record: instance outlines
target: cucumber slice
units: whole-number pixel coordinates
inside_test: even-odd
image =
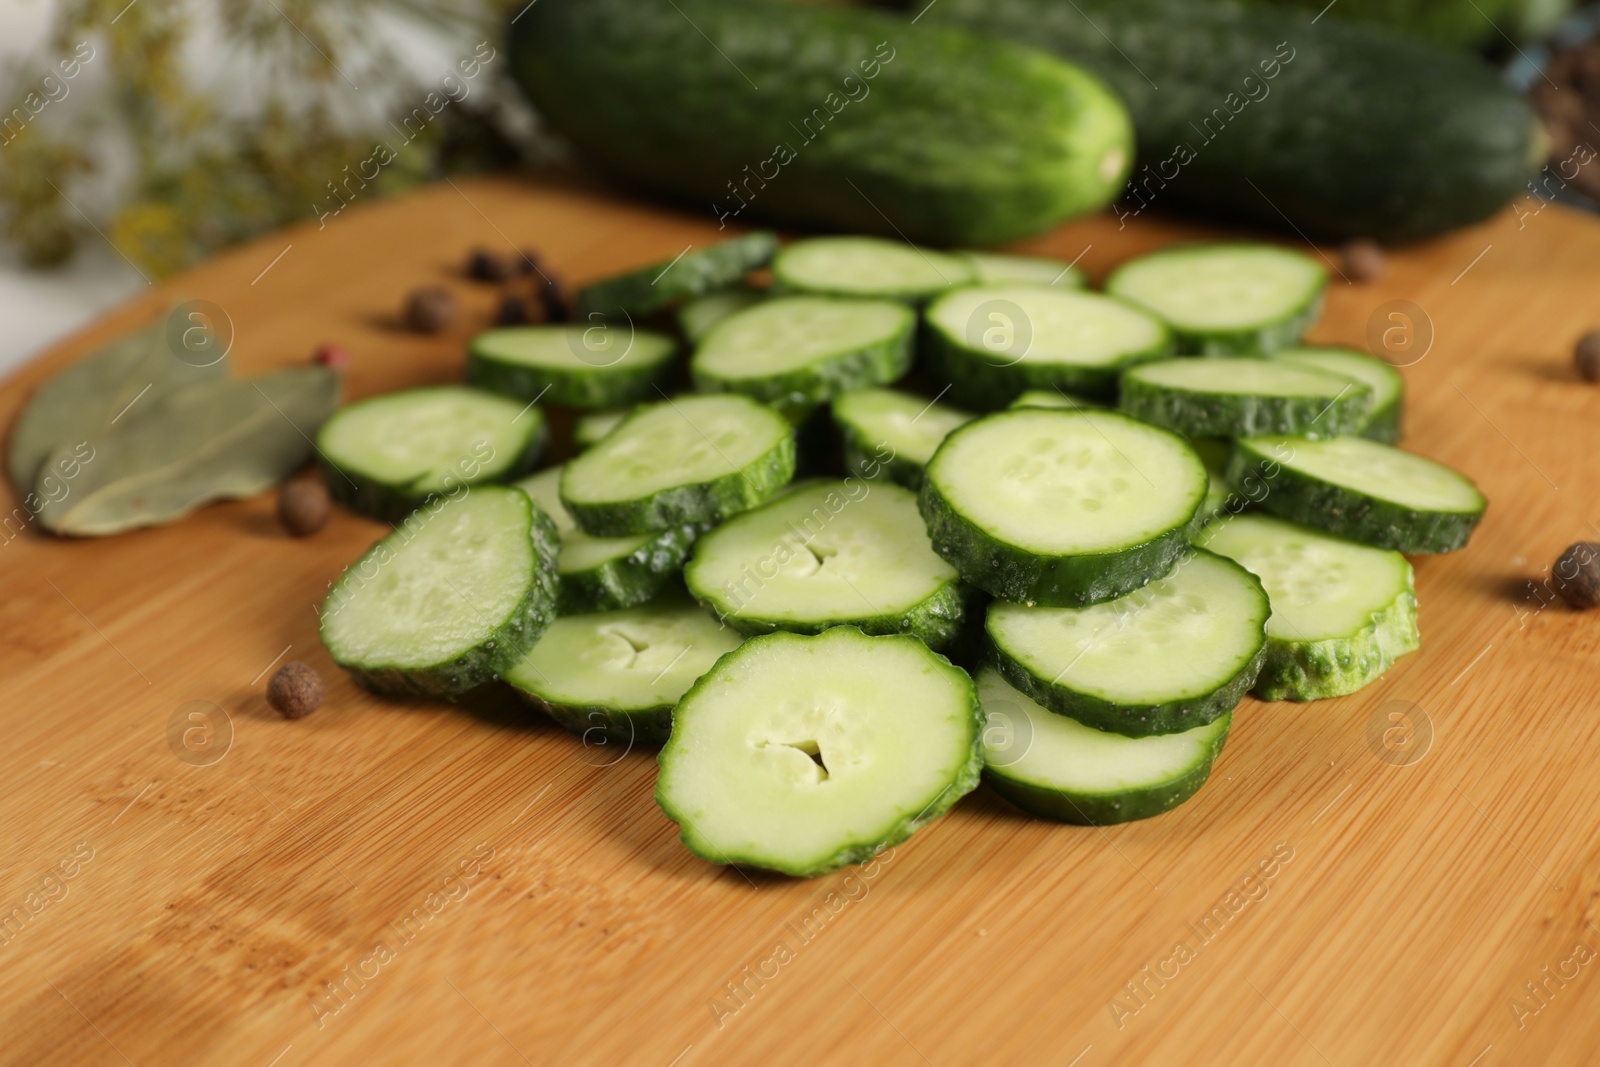
[[[833,400],[832,416],[843,437],[846,470],[862,478],[873,479],[885,474],[890,480],[914,490],[920,486],[924,468],[939,445],[950,432],[974,418],[969,414],[915,395],[889,389],[872,388],[848,393]]]
[[[1180,559],[1169,574],[1122,598],[1084,608],[1045,608],[1000,601],[990,603],[985,629],[995,651],[995,666],[1009,683],[1047,708],[1093,728],[1138,737],[1192,730],[1231,711],[1254,683],[1261,666],[1270,603],[1261,582],[1245,568],[1228,559],[1198,549]]]
[[[364,687],[379,693],[452,697],[496,677],[519,661],[555,617],[557,535],[553,522],[519,490],[484,485],[453,499],[439,499],[424,505],[348,567],[332,586],[320,612],[319,634],[332,659]]]
[[[575,420],[573,438],[575,447],[580,450],[590,447],[604,437],[630,413],[631,409],[594,412],[582,415]]]
[[[806,878],[862,861],[908,837],[978,785],[981,766],[981,715],[970,677],[908,635],[870,637],[851,627],[836,627],[815,637],[781,633],[752,638],[724,657],[687,692],[675,709],[672,735],[660,753],[656,800],[691,852],[713,862],[763,867]]]
[[[561,536],[557,568],[560,584],[558,608],[562,615],[618,609],[649,601],[674,582],[701,528],[691,523],[660,532],[613,537],[596,537],[582,531],[559,500],[559,483],[562,467],[554,467],[514,483],[549,515]]]
[[[793,477],[796,453],[793,431],[782,415],[745,397],[734,395],[683,396],[638,408],[602,440],[567,463],[560,480],[560,496],[569,513],[585,531],[598,536],[618,536],[673,529],[687,523],[715,523],[762,502]]]
[[[1053,285],[1068,288],[1084,288],[1088,282],[1083,272],[1068,262],[1050,258],[971,251],[962,251],[957,253],[967,259],[975,269],[978,282],[982,284],[1028,284]]]
[[[468,487],[511,479],[534,467],[548,435],[546,419],[540,409],[481,390],[457,386],[439,386],[396,392],[357,402],[338,411],[323,424],[317,436],[317,447],[330,496],[355,510],[393,524],[423,503],[443,495],[454,496]]]
[[[1007,407],[1014,409],[1021,408],[1052,408],[1070,410],[1102,410],[1106,406],[1056,389],[1042,389],[1040,390],[1028,390],[1018,395]]]
[[[742,637],[713,618],[703,609],[679,595],[624,609],[559,617],[520,661],[503,675],[505,681],[567,728],[586,735],[591,731],[623,743],[664,744],[672,728],[672,708],[688,689],[723,654],[738,646]]]
[[[799,240],[784,247],[772,261],[773,292],[794,292],[850,297],[873,297],[919,303],[945,289],[975,282],[977,270],[968,258],[921,248],[902,241],[870,237],[824,237]]]
[[[1366,385],[1348,376],[1285,360],[1244,357],[1222,357],[1211,359],[1173,359],[1134,367],[1122,374],[1118,408],[1137,418],[1193,436],[1244,436],[1264,434],[1290,434],[1308,437],[1326,437],[1358,432],[1367,424],[1372,393]]]
[[[1339,437],[1322,441],[1262,435],[1236,441],[1227,476],[1234,485],[1249,477],[1259,479],[1270,488],[1256,503],[1273,514],[1362,542],[1410,554],[1449,552],[1465,545],[1488,503],[1470,480],[1443,464],[1361,437]]]
[[[777,248],[777,238],[772,232],[758,231],[723,241],[700,250],[687,250],[675,258],[584,286],[576,294],[575,305],[579,319],[586,319],[595,314],[609,317],[647,315],[684,298],[702,295],[736,283],[745,273],[768,264]]]
[[[1404,379],[1395,368],[1385,361],[1356,350],[1337,347],[1294,347],[1275,352],[1275,358],[1347,376],[1365,384],[1372,392],[1367,425],[1360,431],[1363,436],[1389,444],[1395,443],[1400,438],[1404,385]]]
[[[851,480],[818,480],[733,519],[703,536],[683,574],[690,591],[733,628],[756,635],[778,629],[813,635],[838,624],[855,625],[868,634],[912,633],[937,650],[946,647],[958,634],[964,614],[964,593],[954,568],[933,551],[918,515],[916,495],[896,485]]]
[[[1018,409],[981,418],[952,432],[927,466],[919,502],[935,548],[973,585],[1004,599],[1055,605],[1079,605],[1116,598],[1167,572],[1187,545],[1191,523],[1207,492],[1208,476],[1199,456],[1177,435],[1112,412]]]
[[[1295,344],[1319,315],[1327,274],[1311,256],[1273,245],[1246,243],[1207,243],[1167,249],[1141,256],[1122,264],[1106,279],[1105,291],[1145,307],[1165,320],[1176,333],[1181,351],[1212,355],[1267,353]]]
[[[1028,389],[1059,389],[1106,397],[1113,396],[1120,371],[1133,364],[1162,358],[1174,351],[1171,333],[1157,317],[1120,300],[1098,294],[1034,285],[986,285],[960,288],[936,298],[927,309],[929,374],[951,383],[962,402],[987,411],[1005,406]]]
[[[678,310],[676,318],[680,330],[692,344],[697,343],[719,322],[730,315],[756,305],[766,298],[763,292],[746,288],[734,288],[707,294],[688,301]]]
[[[1222,510],[1230,494],[1231,490],[1226,478],[1226,471],[1232,451],[1231,442],[1224,439],[1201,437],[1190,439],[1190,444],[1200,457],[1208,475],[1208,485],[1206,494],[1196,517],[1196,528],[1201,525]]]
[[[469,344],[466,376],[470,383],[526,401],[536,400],[583,409],[607,408],[634,403],[650,393],[663,380],[677,347],[666,335],[622,325],[591,324],[528,326],[493,329],[476,335]]]
[[[1412,566],[1398,552],[1361,545],[1296,524],[1257,514],[1243,514],[1220,519],[1206,528],[1197,541],[1211,551],[1235,560],[1260,578],[1271,603],[1265,660],[1254,691],[1266,700],[1311,700],[1350,694],[1376,680],[1399,657],[1419,647]]]
[[[1094,729],[1063,715],[1052,714],[1006,682],[993,667],[983,667],[976,676],[976,686],[986,719],[984,779],[999,793],[1026,812],[1044,818],[1081,825],[1110,825],[1153,817],[1174,808],[1194,795],[1207,780],[1214,761],[1221,752],[1231,721],[1231,712],[1184,732],[1136,738]]]
[[[916,319],[908,306],[892,301],[797,296],[776,298],[733,314],[715,326],[696,349],[690,364],[695,387],[702,392],[737,392],[788,411],[804,411],[843,392],[894,381],[909,370]]]

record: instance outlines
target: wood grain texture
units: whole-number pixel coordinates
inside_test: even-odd
[[[1526,587],[1570,541],[1596,537],[1600,394],[1570,369],[1574,338],[1600,321],[1600,221],[1526,203],[1483,226],[1394,255],[1376,284],[1334,282],[1316,339],[1360,344],[1375,308],[1400,298],[1424,308],[1437,336],[1425,357],[1408,368],[1407,446],[1472,474],[1493,502],[1468,550],[1416,561],[1424,647],[1363,694],[1311,705],[1244,703],[1212,781],[1189,805],[1149,822],[1096,831],[1030,821],[983,789],[875,866],[803,883],[718,869],[687,855],[652,801],[653,754],[591,747],[509,702],[478,708],[388,703],[353,689],[317,645],[312,605],[381,528],[345,513],[309,542],[282,535],[269,496],[208,508],[179,525],[97,541],[57,541],[30,531],[0,547],[0,663],[5,801],[0,807],[0,1062],[99,1064],[495,1063],[656,1065],[729,1063],[1034,1064],[1570,1064],[1600,1062],[1600,797],[1593,785],[1600,751],[1600,620],[1531,598]],[[176,293],[216,301],[232,318],[241,373],[295,365],[330,339],[352,349],[349,397],[457,377],[467,334],[486,323],[497,295],[455,272],[468,245],[532,247],[569,284],[674,254],[718,236],[706,220],[642,206],[562,179],[447,183],[245,245],[144,295],[48,353],[0,388],[3,424],[48,371],[161,312]],[[1095,278],[1129,254],[1205,231],[1139,218],[1123,230],[1102,216],[1018,247],[1081,260]],[[323,670],[330,694],[312,718],[285,723],[264,706],[264,670],[285,650]],[[231,749],[208,767],[181,761],[167,743],[168,722],[190,701],[214,702],[232,721]],[[426,339],[397,329],[400,295],[424,281],[457,289],[468,312],[451,335]],[[1431,749],[1409,766],[1380,761],[1368,739],[1390,701],[1411,701],[1433,726]],[[1278,850],[1274,876],[1243,881]],[[65,856],[74,878],[45,883]],[[1193,929],[1220,900],[1227,917]]]

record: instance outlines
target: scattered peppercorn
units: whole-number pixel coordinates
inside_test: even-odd
[[[524,249],[519,254],[514,264],[517,273],[525,275],[542,273],[539,263],[539,258],[533,251]]]
[[[341,346],[329,343],[325,343],[318,346],[314,353],[313,360],[316,364],[340,371],[350,363],[350,353]]]
[[[514,326],[527,324],[531,319],[527,303],[522,297],[508,293],[503,296],[498,308],[494,324],[501,326]]]
[[[1357,238],[1347,243],[1343,250],[1344,273],[1352,282],[1367,283],[1376,280],[1382,272],[1384,264],[1384,255],[1381,247],[1373,240],[1366,238]]]
[[[559,285],[554,279],[547,279],[538,289],[538,295],[544,321],[553,324],[567,322],[569,317],[567,303]]]
[[[441,332],[450,326],[455,319],[457,310],[455,297],[449,290],[436,285],[418,287],[408,295],[404,308],[403,317],[407,327],[418,332],[431,334]]]
[[[1557,590],[1570,606],[1581,611],[1600,606],[1600,542],[1577,542],[1568,547],[1552,566],[1551,572],[1556,581]]]
[[[320,479],[309,477],[298,477],[285,482],[280,489],[277,504],[278,519],[288,532],[295,537],[305,537],[314,534],[327,523],[331,510],[330,498],[325,485]]]
[[[1600,381],[1600,331],[1590,331],[1583,336],[1576,345],[1574,356],[1578,371],[1583,378],[1589,381]]]
[[[279,668],[269,680],[266,693],[268,704],[287,719],[294,720],[303,718],[317,709],[322,701],[324,693],[322,680],[315,669],[300,661],[291,661]]]
[[[505,258],[480,247],[469,252],[466,268],[467,275],[474,280],[499,283],[507,280],[514,272],[514,264]]]

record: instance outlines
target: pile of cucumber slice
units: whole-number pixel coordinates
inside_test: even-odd
[[[361,401],[328,420],[317,441],[328,483],[341,502],[396,526],[334,583],[322,611],[322,637],[333,659],[375,692],[452,697],[497,679],[574,731],[627,744],[662,744],[656,800],[696,856],[809,877],[866,858],[933,820],[984,780],[1019,808],[1046,819],[1097,826],[1155,816],[1188,799],[1205,783],[1244,697],[1305,701],[1356,693],[1419,644],[1411,554],[1453,551],[1465,545],[1486,504],[1468,478],[1398,446],[1404,382],[1394,367],[1352,348],[1303,346],[1326,280],[1315,258],[1281,246],[1238,243],[1181,245],[1126,261],[1096,294],[1074,264],[1035,257],[926,249],[868,236],[778,241],[755,233],[592,285],[576,297],[588,324],[496,328],[471,341],[463,386],[437,386]],[[549,432],[541,404],[573,409],[569,460],[533,472]]]

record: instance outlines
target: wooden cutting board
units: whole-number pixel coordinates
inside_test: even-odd
[[[1600,536],[1600,390],[1573,373],[1572,342],[1600,321],[1600,221],[1528,200],[1482,226],[1394,255],[1376,284],[1333,283],[1316,340],[1362,345],[1375,312],[1400,299],[1432,324],[1432,345],[1408,367],[1407,446],[1470,473],[1493,503],[1466,551],[1415,561],[1424,647],[1360,695],[1306,705],[1245,701],[1210,784],[1179,811],[1139,824],[1092,830],[1030,820],[984,789],[871,867],[802,882],[715,868],[686,853],[653,802],[654,754],[588,745],[508,701],[481,708],[396,704],[357,691],[317,645],[313,610],[328,583],[381,529],[346,513],[308,542],[283,536],[269,496],[208,508],[178,525],[101,540],[58,541],[29,530],[0,547],[0,660],[4,801],[0,806],[0,1059],[7,1063],[278,1065],[315,1063],[744,1064],[1511,1064],[1600,1062],[1600,663],[1600,619],[1543,602],[1528,586],[1570,541]],[[458,274],[467,247],[536,248],[548,271],[573,284],[717,239],[716,225],[555,178],[450,182],[261,239],[153,289],[40,358],[0,388],[0,423],[52,369],[158,314],[179,294],[213,301],[231,317],[240,373],[298,365],[324,340],[352,350],[348,397],[457,378],[466,336],[488,323],[497,293]],[[1081,261],[1095,278],[1129,254],[1206,232],[1143,218],[1082,220],[1019,248]],[[263,702],[267,669],[286,657],[308,660],[329,683],[325,706],[306,721],[282,722]],[[451,335],[427,339],[398,329],[400,296],[422,282],[456,289],[467,312]]]

